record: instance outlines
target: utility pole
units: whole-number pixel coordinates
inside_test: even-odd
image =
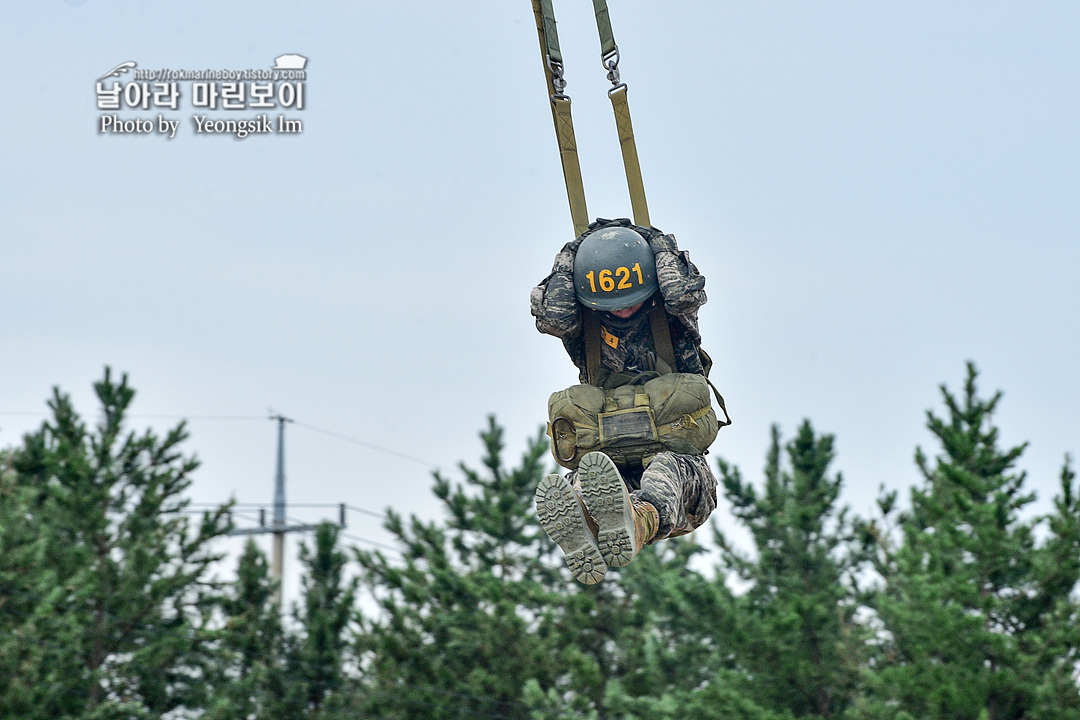
[[[284,433],[285,423],[293,421],[279,414],[269,418],[278,422],[278,437],[277,460],[275,483],[273,527],[273,544],[271,574],[278,583],[273,602],[280,605],[281,601],[284,557],[284,545],[286,521],[285,481],[284,468]]]
[[[284,548],[285,534],[292,532],[313,531],[319,527],[315,524],[287,525],[284,461],[284,434],[285,424],[295,422],[291,419],[279,414],[268,417],[278,423],[278,438],[273,511],[272,521],[268,528],[265,524],[265,514],[260,510],[260,527],[237,529],[228,534],[235,536],[244,535],[273,534],[271,574],[278,585],[272,601],[280,607],[282,603],[282,592],[284,569]],[[345,528],[345,504],[341,503],[339,510],[339,526]]]

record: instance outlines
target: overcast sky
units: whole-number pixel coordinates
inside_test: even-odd
[[[276,433],[268,408],[298,420],[287,432],[288,499],[295,503],[335,503],[435,517],[429,472],[438,465],[456,479],[458,461],[479,466],[479,432],[492,412],[505,427],[511,465],[545,419],[547,395],[577,380],[559,341],[534,331],[527,296],[572,232],[529,2],[137,2],[44,0],[0,3],[0,58],[7,69],[0,121],[0,448],[39,425],[50,389],[59,384],[93,420],[92,384],[108,364],[138,388],[133,426],[164,428],[191,417],[188,449],[204,460],[190,493],[195,502],[271,502]],[[771,423],[789,437],[803,417],[837,438],[837,461],[853,511],[871,515],[880,484],[904,490],[919,480],[912,458],[916,445],[937,451],[924,426],[926,409],[942,412],[938,384],[960,390],[967,359],[978,363],[982,393],[1006,391],[997,417],[1004,444],[1031,443],[1020,464],[1047,510],[1065,453],[1080,453],[1080,6],[1074,2],[611,2],[612,23],[621,54],[653,224],[675,235],[708,279],[701,329],[735,424],[722,431],[713,449],[759,482]],[[133,60],[139,69],[268,69],[289,52],[307,57],[304,107],[267,111],[303,122],[296,134],[199,135],[192,117],[252,120],[262,111],[195,108],[191,82],[181,82],[179,108],[99,110],[94,83],[118,64]],[[555,2],[591,216],[624,217],[630,212],[590,2]],[[179,119],[177,135],[99,133],[103,114],[125,119]],[[352,513],[349,533],[388,543],[378,520]],[[289,515],[312,522],[334,511],[296,507]],[[131,72],[102,82],[132,83]]]

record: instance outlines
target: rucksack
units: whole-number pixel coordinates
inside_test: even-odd
[[[599,327],[592,310],[582,309],[589,384],[579,384],[552,394],[549,400],[547,432],[555,461],[569,469],[576,469],[581,457],[588,452],[602,450],[619,466],[645,466],[657,452],[668,451],[683,454],[704,454],[715,438],[719,429],[731,423],[723,398],[707,377],[713,363],[706,352],[698,348],[705,374],[669,372],[677,366],[664,309],[660,304],[649,313],[653,339],[658,358],[657,366],[666,373],[651,372],[632,377],[607,377],[601,382]],[[724,422],[719,421],[711,403],[710,388],[724,414]]]
[[[603,451],[619,466],[645,466],[656,453],[664,451],[697,455],[703,454],[714,440],[720,427],[731,423],[724,409],[725,421],[720,423],[711,403],[710,386],[706,376],[694,373],[669,373],[648,380],[640,384],[629,384],[607,389],[587,384],[579,384],[552,394],[548,402],[549,422],[547,428],[553,456],[559,465],[575,470],[583,454],[597,450]],[[723,398],[716,394],[723,409]]]

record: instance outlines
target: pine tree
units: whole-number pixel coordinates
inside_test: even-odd
[[[192,529],[184,495],[198,462],[181,454],[180,445],[188,436],[182,423],[161,438],[149,430],[141,434],[124,431],[124,418],[135,394],[125,376],[117,383],[107,368],[103,379],[94,385],[103,416],[95,431],[88,430],[65,395],[56,390],[49,404],[53,417],[9,455],[11,470],[3,475],[2,490],[5,499],[0,529],[5,559],[0,565],[4,611],[0,616],[0,718],[155,718],[180,709],[203,707],[211,658],[209,625],[218,591],[209,572],[219,557],[209,545],[228,529],[226,509],[207,515]]]
[[[346,634],[355,612],[355,603],[359,580],[345,578],[346,555],[337,547],[339,528],[331,523],[322,523],[316,530],[313,549],[305,543],[300,548],[300,561],[307,573],[303,576],[301,607],[295,613],[300,635],[292,640],[288,662],[289,674],[302,690],[301,700],[302,714],[298,717],[313,718],[331,718],[347,702],[343,691],[348,680],[346,670],[349,639]],[[294,694],[285,693],[285,706],[290,705]]]
[[[57,662],[60,658],[49,657],[50,648],[36,641],[46,628],[56,631],[50,609],[54,597],[63,591],[58,588],[58,579],[49,564],[50,538],[47,528],[41,526],[40,503],[42,492],[21,482],[12,465],[12,452],[2,451],[0,455],[0,718],[33,717],[35,706],[49,696],[40,686],[50,668],[62,674],[66,668]]]
[[[1048,534],[1044,544],[1037,549],[1033,561],[1035,588],[1031,598],[1026,620],[1041,631],[1025,643],[1029,666],[1028,675],[1038,678],[1033,694],[1031,715],[1036,720],[1054,720],[1067,717],[1080,717],[1080,679],[1076,670],[1080,665],[1080,602],[1075,593],[1080,576],[1080,487],[1074,485],[1075,475],[1067,455],[1060,476],[1061,493],[1054,498],[1054,512],[1046,517]]]
[[[446,507],[446,523],[424,522],[415,517],[407,524],[398,513],[389,510],[387,526],[404,550],[401,560],[381,552],[356,551],[364,582],[381,612],[365,618],[358,644],[364,677],[354,710],[379,718],[529,718],[529,707],[522,702],[522,686],[531,678],[541,677],[549,685],[554,661],[539,630],[548,607],[545,585],[564,582],[536,520],[532,494],[544,470],[541,459],[547,450],[542,438],[531,442],[520,467],[509,471],[502,464],[502,432],[492,417],[484,434],[486,476],[461,464],[466,482],[454,485],[440,473],[435,473],[434,492]]]
[[[932,463],[919,448],[915,456],[924,484],[912,490],[910,511],[895,511],[895,492],[881,498],[884,524],[868,527],[876,552],[875,566],[884,581],[874,601],[882,628],[882,650],[871,678],[872,692],[858,717],[1005,720],[1024,718],[1075,718],[1080,711],[1075,671],[1077,659],[1077,605],[1072,593],[1080,579],[1080,511],[1068,461],[1062,473],[1062,491],[1049,518],[1025,517],[1022,512],[1036,497],[1024,490],[1025,474],[1014,470],[1026,444],[1001,450],[992,417],[1003,394],[999,392],[986,401],[977,395],[975,366],[969,363],[963,395],[958,398],[941,386],[947,417],[927,412],[928,427],[941,445],[941,453]],[[1049,538],[1039,546],[1035,529],[1045,520]],[[886,532],[892,522],[898,533]]]
[[[548,442],[542,434],[530,443],[519,467],[508,471],[502,464],[502,431],[491,418],[481,437],[486,450],[483,474],[462,465],[465,482],[454,484],[436,472],[434,492],[445,503],[446,522],[405,521],[393,511],[386,527],[398,537],[405,556],[399,561],[379,552],[357,552],[365,582],[381,612],[366,618],[360,637],[363,679],[355,712],[382,718],[623,718],[683,718],[688,707],[703,707],[708,692],[716,699],[715,709],[747,708],[746,720],[780,719],[734,697],[731,683],[709,671],[720,632],[702,622],[727,596],[722,586],[708,582],[688,566],[701,549],[688,539],[647,547],[626,569],[610,569],[604,582],[587,587],[572,580],[557,546],[546,537],[536,521],[533,493],[545,470]]]
[[[615,628],[615,640],[607,654],[615,663],[607,679],[602,707],[605,717],[645,720],[680,720],[684,718],[752,720],[783,720],[782,716],[771,713],[748,698],[742,677],[731,671],[732,638],[735,627],[734,596],[722,582],[715,582],[691,567],[693,559],[707,550],[691,538],[679,538],[646,547],[620,575],[610,588],[615,602],[613,617],[600,626]]]
[[[289,704],[284,698],[298,696],[299,692],[288,692],[294,683],[287,675],[284,656],[284,636],[279,607],[272,599],[278,583],[271,579],[266,558],[253,541],[249,539],[239,560],[236,580],[231,590],[220,603],[225,625],[218,631],[219,652],[215,675],[210,678],[215,693],[203,720],[233,720],[237,718],[282,718]]]
[[[747,589],[727,606],[716,606],[730,615],[716,619],[730,626],[729,644],[732,661],[721,672],[743,697],[742,702],[752,701],[764,712],[800,717],[841,718],[854,695],[862,658],[862,633],[855,619],[858,593],[856,580],[861,564],[861,554],[851,551],[852,525],[838,499],[843,483],[840,473],[830,477],[827,471],[834,457],[832,435],[816,436],[809,421],[804,421],[793,440],[784,447],[791,469],[784,469],[779,429],[774,426],[766,464],[763,492],[743,480],[738,469],[722,460],[718,462],[725,494],[737,519],[751,532],[755,553],[750,557],[735,549],[721,530],[714,532],[725,565]],[[725,581],[721,571],[716,582]]]
[[[273,599],[277,584],[270,578],[266,558],[250,540],[240,559],[235,589],[221,604],[226,623],[219,633],[220,673],[212,680],[217,693],[204,719],[215,720],[246,718],[273,720],[311,720],[353,716],[341,709],[349,702],[354,683],[347,670],[354,660],[349,653],[349,627],[354,615],[358,579],[345,578],[347,556],[337,547],[339,528],[326,522],[316,529],[313,547],[304,542],[300,549],[303,597],[292,613],[292,627],[286,631],[281,620],[281,608]]]

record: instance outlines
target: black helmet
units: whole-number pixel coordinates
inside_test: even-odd
[[[658,288],[654,255],[647,241],[637,232],[627,227],[613,226],[598,229],[586,236],[577,250],[574,265],[574,281],[577,298],[584,306],[601,311],[611,311],[630,307],[649,298]]]

